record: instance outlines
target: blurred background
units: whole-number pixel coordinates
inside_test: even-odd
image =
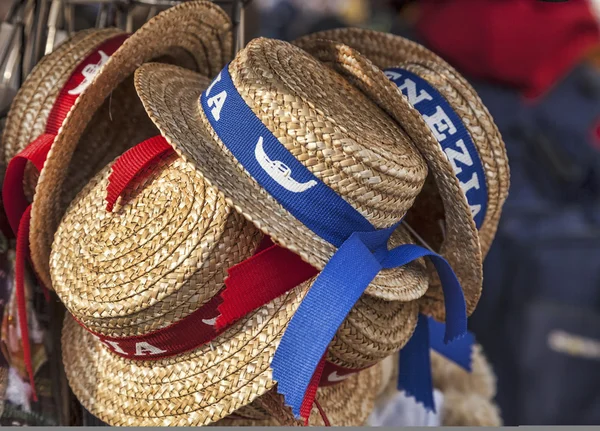
[[[307,33],[345,26],[359,26],[401,35],[420,42],[439,54],[469,79],[492,114],[504,138],[511,166],[511,189],[494,245],[483,266],[485,277],[482,301],[469,322],[498,376],[498,401],[506,425],[600,424],[600,13],[600,0],[547,1],[529,0],[254,0],[250,2],[223,2],[238,24],[239,44],[260,35],[289,41]],[[138,1],[0,0],[0,17],[5,17],[0,29],[0,115],[5,115],[13,95],[38,59],[74,29],[115,24],[131,30],[173,1],[150,0]]]

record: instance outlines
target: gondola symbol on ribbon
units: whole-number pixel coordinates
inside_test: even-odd
[[[255,148],[255,155],[256,159],[265,172],[276,182],[287,190],[294,193],[301,193],[313,187],[318,183],[314,180],[311,180],[305,183],[301,183],[295,180],[291,176],[291,169],[284,163],[278,160],[271,160],[264,151],[263,144],[263,138],[262,135],[259,139]]]
[[[73,89],[68,91],[68,95],[79,95],[92,83],[93,79],[103,65],[108,61],[109,57],[104,51],[101,50],[97,52],[100,54],[100,59],[98,63],[94,63],[86,65],[81,72],[84,78],[84,79],[77,87]]]

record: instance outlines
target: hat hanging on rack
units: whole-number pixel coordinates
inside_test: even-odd
[[[212,76],[228,60],[231,44],[231,25],[227,16],[218,6],[206,1],[193,1],[174,7],[154,18],[131,36],[116,29],[86,30],[78,33],[39,63],[20,89],[13,102],[2,139],[2,151],[9,162],[3,186],[3,202],[12,230],[17,236],[16,290],[22,291],[24,266],[30,250],[34,269],[41,282],[48,288],[52,287],[49,271],[50,249],[56,228],[70,201],[93,176],[116,156],[146,138],[156,135],[157,131],[145,113],[135,94],[132,73],[139,64],[149,60],[167,61],[197,70],[205,76]],[[22,325],[21,329],[26,335],[27,327]]]

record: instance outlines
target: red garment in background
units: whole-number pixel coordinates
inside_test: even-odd
[[[600,43],[599,22],[587,0],[571,0],[567,2],[544,2],[536,0],[420,0],[420,10],[417,27],[420,38],[424,43],[468,76],[515,87],[528,97],[536,97],[545,92],[571,69],[589,50]]]

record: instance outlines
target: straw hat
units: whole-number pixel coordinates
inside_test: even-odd
[[[51,111],[60,93],[75,70],[99,45],[112,38],[124,35],[118,29],[105,29],[101,30],[82,30],[64,42],[49,55],[42,58],[25,81],[15,97],[8,114],[2,140],[2,146],[3,158],[8,161],[23,150],[33,141],[44,132]],[[24,184],[26,195],[32,200],[39,173],[30,165],[27,169]]]
[[[337,385],[318,388],[316,399],[331,426],[359,426],[364,425],[374,406],[378,387],[381,383],[383,373],[381,363],[375,366],[356,374]],[[255,402],[236,411],[232,415],[214,423],[214,426],[275,426],[286,425],[260,406],[260,397]],[[308,422],[309,426],[325,426],[324,420],[317,407],[314,405]]]
[[[508,194],[510,177],[506,150],[499,131],[490,114],[470,84],[449,64],[424,46],[399,36],[365,29],[353,28],[346,28],[319,32],[301,38],[296,42],[301,45],[307,41],[317,39],[327,39],[343,43],[359,51],[382,70],[408,63],[420,65],[427,70],[416,71],[426,79],[436,85],[443,94],[456,105],[472,136],[478,153],[483,162],[488,195],[487,210],[479,231],[482,253],[485,257],[494,238],[501,212],[502,206]]]
[[[252,111],[306,169],[319,178],[377,228],[390,227],[402,218],[423,186],[427,171],[426,165],[399,127],[360,92],[346,83],[342,78],[299,49],[285,42],[255,38],[228,66],[234,86]],[[203,89],[196,74],[170,65],[150,64],[137,69],[135,82],[138,93],[148,113],[163,135],[181,156],[195,165],[207,181],[224,193],[228,202],[278,244],[289,249],[318,269],[322,269],[336,251],[336,247],[309,229],[262,188],[236,160],[220,140],[198,103]],[[373,296],[396,300],[409,301],[421,297],[427,288],[427,282],[405,283],[408,266],[380,271],[367,289]],[[277,172],[268,172],[283,188],[289,187]],[[256,154],[262,148],[260,139],[254,145]],[[287,171],[281,175],[298,183]],[[268,159],[268,155],[259,153],[258,158]],[[309,181],[301,186],[312,187],[313,183]],[[267,160],[274,166],[282,162]]]
[[[251,256],[263,235],[227,204],[222,194],[207,184],[192,165],[172,154],[163,159],[125,192],[112,212],[106,211],[107,188],[114,164],[109,165],[90,181],[71,204],[57,230],[50,262],[52,278],[57,294],[73,317],[67,317],[63,332],[63,360],[67,377],[76,396],[89,411],[110,424],[137,425],[190,425],[207,424],[222,418],[267,392],[275,385],[269,366],[280,337],[311,284],[307,282],[246,316],[220,333],[213,330],[214,318],[219,314],[216,306],[228,268]],[[392,302],[385,308],[380,298],[368,297],[359,301],[340,328],[328,352],[330,363],[346,368],[358,369],[373,365],[384,356],[404,345],[413,332],[418,311],[416,303]],[[186,323],[198,312],[202,321],[178,335],[192,340],[200,334],[198,342],[178,350],[181,339],[168,338],[173,328]],[[406,283],[426,280],[425,266],[417,264],[405,267]],[[410,237],[399,228],[391,239],[392,244]],[[147,344],[151,335],[170,342],[163,344]],[[196,75],[196,82],[205,88],[208,84],[207,79]],[[151,353],[156,359],[143,361]]]
[[[491,117],[474,90],[451,66],[422,46],[398,36],[361,29],[340,29],[316,33],[299,39],[295,43],[346,76],[395,118],[413,139],[415,145],[427,160],[432,174],[407,217],[407,221],[428,245],[441,252],[453,265],[464,289],[469,313],[473,311],[481,291],[481,268],[475,228],[479,227],[481,254],[485,256],[495,235],[502,206],[507,196],[509,185],[509,175],[506,151],[499,132]],[[359,74],[360,70],[373,70],[368,63],[357,62],[355,53],[326,40],[330,40],[345,44],[361,52],[381,70],[400,67],[422,78],[436,89],[458,114],[468,132],[474,145],[472,160],[465,159],[460,148],[454,150],[452,161],[444,152],[434,132],[423,135],[423,130],[428,131],[421,114],[413,108],[409,100],[387,82],[383,74]],[[487,194],[484,207],[476,216],[477,226],[471,221],[471,213],[475,214],[477,202],[472,202],[473,192],[452,173],[464,170],[465,162],[477,166],[477,157],[485,177],[477,180],[484,184]],[[442,298],[437,276],[433,275],[433,285],[421,303],[424,310],[441,319],[445,311],[439,306]],[[460,189],[469,191],[466,196]]]
[[[148,60],[164,61],[197,70],[204,76],[211,76],[218,72],[229,59],[231,51],[231,25],[228,17],[222,9],[208,1],[190,1],[167,10],[151,20],[126,40],[109,58],[104,57],[94,63],[98,67],[83,80],[85,84],[74,89],[78,96],[58,132],[37,183],[31,214],[30,242],[32,259],[37,273],[44,284],[50,287],[49,260],[54,233],[69,203],[93,175],[130,146],[157,134],[156,129],[148,119],[134,93],[132,75],[136,67]],[[5,134],[4,145],[9,157],[43,132],[54,101],[64,82],[68,79],[79,59],[103,41],[118,34],[118,30],[91,30],[79,34],[41,62],[25,83],[13,103]],[[30,190],[36,180],[28,179]]]

